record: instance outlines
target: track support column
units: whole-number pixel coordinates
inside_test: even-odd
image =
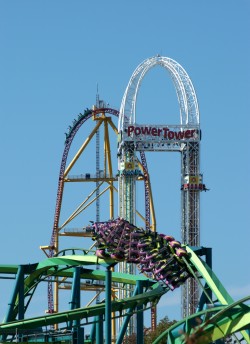
[[[108,266],[106,269],[106,273],[105,282],[106,286],[105,295],[105,343],[107,344],[111,344],[111,295],[112,279],[111,266]]]
[[[13,318],[12,320],[12,314],[17,296],[19,297],[18,312],[18,319],[20,320],[24,319],[24,265],[20,265],[18,269],[17,275],[16,282],[9,306],[9,310],[8,311],[4,322],[8,322],[14,320]]]
[[[71,304],[71,308],[72,310],[78,308],[80,308],[80,273],[81,269],[80,267],[76,267],[74,268],[73,281],[72,287]],[[80,327],[80,320],[74,320],[73,323],[73,330],[72,328],[73,334],[73,343],[76,344],[81,344],[83,339],[84,339],[84,332],[83,328]]]
[[[96,317],[96,344],[102,344],[104,343],[103,328],[103,316],[102,314],[97,316]]]
[[[124,319],[124,321],[121,327],[121,328],[116,344],[122,344],[124,337],[124,336],[126,333],[127,328],[130,320],[133,313],[133,308],[129,308]],[[138,285],[136,285],[136,287],[132,296],[136,296],[138,293]]]
[[[144,319],[143,309],[143,305],[141,305],[137,307],[137,344],[144,344],[144,335],[143,331]],[[138,294],[142,294],[143,292],[143,282],[139,280],[136,282]]]

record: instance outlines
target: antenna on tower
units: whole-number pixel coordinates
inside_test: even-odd
[[[96,108],[104,108],[108,105],[110,104],[106,103],[105,102],[104,100],[100,100],[99,95],[99,86],[97,82],[96,100]]]
[[[96,99],[96,107],[99,108],[99,102],[100,104],[99,95],[99,89],[98,84],[97,82],[97,86]]]

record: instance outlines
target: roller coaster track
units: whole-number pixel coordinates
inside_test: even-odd
[[[59,222],[61,208],[63,195],[64,183],[64,174],[66,166],[67,159],[71,144],[75,135],[83,123],[92,116],[92,111],[88,109],[83,113],[85,114],[80,114],[78,120],[74,123],[73,127],[69,127],[69,131],[66,135],[65,147],[63,153],[60,169],[59,176],[57,193],[55,210],[53,228],[50,243],[49,257],[52,257],[54,255],[56,247],[57,233]],[[52,283],[51,278],[49,278],[48,285],[48,311],[52,314],[54,311],[53,296]]]
[[[250,300],[250,296],[227,306],[224,293],[220,292],[217,286],[214,291],[217,297],[225,303],[224,305],[204,310],[193,315],[177,323],[161,335],[153,344],[157,344],[163,338],[168,338],[168,343],[185,343],[185,338],[191,335],[201,339],[200,343],[208,343],[231,334],[245,329],[249,329],[250,319],[250,308],[243,303]],[[99,264],[105,266],[116,263],[112,258],[101,259],[94,256],[65,256],[63,257],[50,258],[38,264],[34,272],[29,275],[25,280],[25,289],[27,294],[35,287],[37,279],[49,275],[53,270],[53,274],[63,277],[68,277],[73,275],[72,267],[81,265],[87,266]],[[0,324],[0,333],[4,333],[6,330],[29,329],[61,323],[67,323],[71,320],[87,319],[105,313],[105,304],[100,304],[94,306],[37,317],[21,320],[12,320],[5,324]],[[113,282],[121,282],[135,285],[137,280],[148,281],[149,286],[150,290],[142,294],[126,299],[112,302],[112,311],[119,311],[130,308],[134,310],[139,305],[144,305],[152,301],[157,302],[167,289],[158,283],[148,280],[143,276],[134,276],[116,273],[112,273],[112,278]],[[81,278],[105,280],[105,271],[101,270],[93,270],[84,268],[81,273]],[[16,273],[19,266],[0,266],[0,273]],[[199,260],[195,253],[188,248],[189,252],[192,252],[192,260]],[[250,343],[249,335],[245,332],[245,340]],[[206,275],[205,268],[202,268],[199,272]],[[201,321],[197,326],[197,318]],[[203,337],[205,332],[206,338]],[[216,276],[213,274],[211,278]],[[65,268],[61,269],[62,265]]]
[[[30,293],[36,286],[38,281],[41,282],[48,276],[52,274],[55,276],[66,277],[73,277],[73,272],[72,268],[75,266],[93,266],[98,264],[105,267],[118,263],[111,258],[101,259],[93,255],[86,255],[84,256],[74,255],[72,256],[66,256],[49,258],[39,263],[31,274],[25,278],[24,285],[24,291],[25,297],[29,297]],[[90,318],[96,315],[104,314],[105,304],[91,306],[75,310],[51,314],[44,316],[20,320],[15,320],[18,310],[18,297],[16,300],[11,319],[6,323],[0,325],[0,332],[9,329],[30,329],[42,326],[52,325],[58,323],[68,322],[69,320],[73,320]],[[128,299],[120,300],[112,302],[112,311],[121,311],[130,308],[134,310],[136,306],[144,305],[149,302],[158,302],[161,296],[166,292],[166,288],[151,280],[149,280],[144,276],[132,276],[128,274],[123,274],[112,272],[112,282],[135,285],[138,280],[143,281],[149,290],[140,295],[135,296]],[[81,270],[81,279],[105,280],[105,271],[88,269],[85,268]],[[17,273],[19,266],[0,266],[0,273]]]
[[[57,234],[58,232],[60,215],[62,203],[64,186],[64,182],[66,166],[68,156],[71,145],[76,134],[82,125],[89,119],[99,113],[106,114],[111,114],[119,118],[119,111],[109,108],[102,108],[93,110],[86,109],[83,114],[79,113],[78,119],[73,120],[73,125],[69,127],[68,133],[66,135],[65,145],[62,157],[59,174],[57,193],[55,210],[53,228],[49,248],[49,257],[53,257],[57,252],[56,252],[58,244],[57,241]],[[145,188],[145,215],[146,229],[150,229],[150,191],[149,178],[145,154],[146,153],[142,152],[140,153],[141,157],[142,163],[141,163],[143,171]],[[48,309],[49,313],[53,313],[54,311],[53,293],[51,276],[49,277],[48,286]]]
[[[162,339],[166,339],[168,344],[180,344],[188,342],[189,339],[191,343],[211,343],[217,340],[238,332],[243,331],[244,336],[247,343],[250,342],[249,332],[250,316],[250,306],[245,304],[245,303],[250,301],[250,296],[242,299],[227,306],[218,306],[198,312],[176,323],[158,337],[152,344],[158,344]],[[244,331],[248,329],[248,332]]]
[[[60,168],[58,185],[56,203],[53,228],[50,244],[51,249],[50,252],[50,257],[52,257],[54,252],[55,246],[56,235],[57,233],[62,202],[64,182],[64,176],[66,165],[68,155],[71,145],[76,134],[82,125],[84,123],[90,118],[98,111],[112,114],[118,117],[119,115],[119,111],[112,109],[107,108],[103,109],[99,109],[95,111],[93,110],[86,109],[84,113],[79,115],[77,120],[75,120],[73,126],[69,126],[69,131],[66,135],[65,145],[61,162]]]
[[[145,225],[146,230],[150,230],[150,184],[148,171],[145,153],[144,151],[140,151],[140,155],[142,164],[144,177],[145,189],[145,215],[146,227]]]
[[[202,287],[202,279],[204,283],[203,291],[208,299],[209,308],[201,311],[179,322],[163,333],[153,344],[157,344],[161,339],[167,337],[169,344],[188,343],[187,338],[194,338],[201,340],[195,342],[204,344],[240,331],[246,343],[250,343],[249,331],[250,327],[250,307],[245,303],[250,301],[250,296],[235,303],[214,273],[200,257],[188,246],[180,247],[186,254],[177,257],[176,247],[168,255],[170,259],[175,259],[175,266],[188,273],[187,278],[197,278]],[[119,233],[122,227],[120,223],[114,222],[110,225],[110,221],[106,223],[96,223],[93,227],[94,240],[98,236],[97,242],[100,246],[94,255],[85,254],[81,255],[65,255],[46,259],[40,263],[29,266],[30,272],[24,280],[24,296],[27,301],[27,308],[37,284],[47,279],[51,275],[59,277],[73,277],[73,267],[81,266],[80,279],[105,280],[106,270],[93,270],[85,267],[100,265],[106,268],[115,264],[123,258],[114,252],[117,247],[116,237],[112,236],[112,231]],[[157,282],[142,275],[134,275],[112,272],[112,282],[134,285],[139,281],[145,282],[146,290],[142,293],[120,300],[112,301],[111,306],[112,312],[121,311],[128,308],[131,312],[135,312],[138,306],[146,307],[147,303],[158,302],[163,294],[174,289],[169,287],[170,276],[160,277],[154,268],[150,268]],[[101,304],[28,319],[17,320],[19,299],[18,294],[12,306],[12,312],[7,322],[0,325],[0,333],[16,329],[29,329],[62,323],[66,323],[66,328],[69,321],[87,319],[105,313],[105,304]],[[129,239],[133,238],[139,246],[143,243],[143,235],[148,238],[149,233],[140,231],[133,225],[123,226],[126,234],[133,234]],[[142,263],[134,254],[123,257],[128,263],[136,263],[143,273]],[[19,266],[0,266],[0,273],[18,273]],[[111,242],[104,244],[105,237],[102,233],[109,228],[109,237]],[[162,271],[174,268],[172,260]],[[153,258],[161,262],[162,258],[156,255]],[[166,249],[173,240],[166,241]],[[208,288],[212,293],[211,297],[208,292]],[[162,248],[158,247],[159,254]],[[176,271],[171,274],[176,276]],[[127,251],[132,249],[128,246]],[[104,245],[107,252],[103,250]],[[178,287],[181,283],[174,286]]]

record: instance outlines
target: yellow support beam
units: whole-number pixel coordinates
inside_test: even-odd
[[[65,178],[73,167],[76,162],[91,140],[98,130],[101,125],[103,121],[103,120],[101,117],[100,120],[92,131],[83,144],[78,151],[75,156],[72,160],[68,166],[65,170],[64,177]]]

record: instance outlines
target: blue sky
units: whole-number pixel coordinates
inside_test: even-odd
[[[119,109],[122,97],[130,77],[135,69],[144,59],[159,54],[172,58],[181,64],[188,73],[195,87],[199,103],[202,133],[201,152],[201,167],[205,183],[210,191],[201,195],[201,245],[213,248],[213,269],[233,297],[237,299],[250,294],[249,261],[248,244],[249,240],[250,204],[249,114],[250,56],[249,38],[250,26],[250,4],[248,0],[231,1],[202,0],[180,1],[113,1],[58,1],[2,1],[0,3],[0,41],[1,45],[0,66],[1,159],[2,165],[0,172],[1,194],[1,239],[0,264],[33,263],[45,257],[38,247],[49,243],[53,223],[59,168],[64,145],[64,132],[78,114],[95,103],[97,82],[99,86],[100,97],[109,103],[112,108]],[[168,153],[148,156],[148,165],[151,175],[159,232],[172,234],[180,240],[180,156]],[[167,74],[160,68],[145,76],[138,100],[138,122],[152,124],[154,120],[166,124],[179,124],[175,92]],[[166,297],[162,300],[161,317],[166,314],[171,318],[179,318],[178,293]],[[7,294],[0,292],[1,313],[4,313]],[[91,151],[83,164],[84,172],[90,168]],[[101,217],[106,220],[106,214],[102,212]],[[84,129],[81,138],[86,138]]]

